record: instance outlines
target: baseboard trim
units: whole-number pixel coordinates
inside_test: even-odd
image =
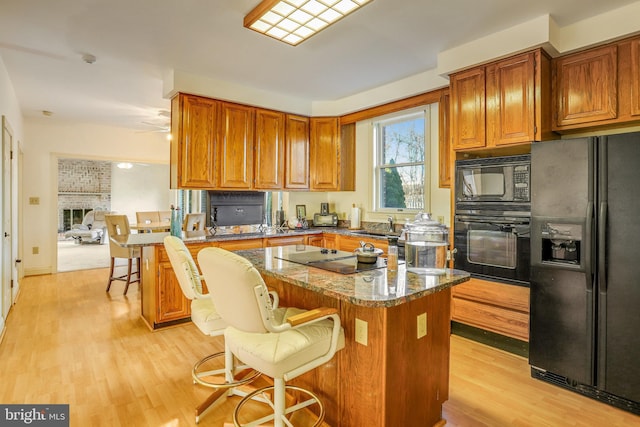
[[[2,343],[5,333],[5,321],[4,317],[0,316],[0,344]]]
[[[24,274],[24,276],[30,276],[45,275],[52,274],[52,268],[50,267],[43,267],[39,268],[31,268],[25,269]]]
[[[453,321],[451,323],[451,330],[452,334],[458,335],[471,340],[479,342],[486,345],[506,351],[513,354],[528,358],[529,352],[529,343],[524,341],[502,335],[457,322]]]

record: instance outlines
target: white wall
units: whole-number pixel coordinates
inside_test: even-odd
[[[25,251],[23,261],[26,275],[55,273],[56,259],[57,217],[57,158],[78,158],[102,160],[127,161],[155,164],[169,164],[169,142],[163,133],[141,133],[128,129],[91,124],[67,122],[43,117],[24,119],[24,167],[25,171],[23,185],[24,199],[28,201],[30,197],[39,197],[39,205],[25,204],[24,215],[24,243]],[[33,254],[33,247],[38,247],[39,254]],[[166,186],[168,191],[169,185],[167,177]]]
[[[111,210],[121,214],[127,215],[131,224],[136,222],[135,211],[168,211],[171,206],[169,184],[169,164],[161,164],[134,163],[132,169],[119,169],[115,162],[112,166],[111,195]]]

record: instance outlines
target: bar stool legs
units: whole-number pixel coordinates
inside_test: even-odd
[[[136,262],[136,271],[133,271],[133,262],[134,258],[128,258],[127,274],[119,276],[114,276],[115,262],[116,257],[111,257],[110,265],[109,278],[108,284],[105,292],[109,292],[111,285],[114,280],[117,280],[126,282],[125,288],[123,294],[126,295],[130,284],[133,283],[140,282],[140,264],[141,266],[140,258],[135,258]],[[137,277],[133,280],[131,279],[134,274]]]

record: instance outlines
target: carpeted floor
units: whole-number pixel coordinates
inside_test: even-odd
[[[74,240],[58,240],[58,265],[57,267],[59,272],[101,268],[108,268],[110,260],[109,248],[109,244],[76,244]],[[118,261],[116,265],[120,264]]]

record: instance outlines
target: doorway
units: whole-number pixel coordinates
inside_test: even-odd
[[[69,271],[100,268],[108,268],[110,260],[108,238],[81,240],[72,238],[69,228],[89,226],[89,221],[84,221],[86,214],[96,209],[127,215],[131,223],[135,222],[135,211],[167,210],[171,203],[173,194],[169,187],[169,164],[160,164],[114,161],[115,160],[67,158],[60,156],[55,161],[58,176],[57,199],[58,237],[56,241],[56,261],[57,271]]]

